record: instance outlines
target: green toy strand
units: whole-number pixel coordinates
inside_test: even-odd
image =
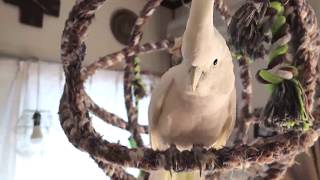
[[[272,73],[267,70],[263,70],[265,69],[261,70],[258,73],[260,77],[261,77],[267,82],[271,84],[278,84],[284,81],[283,80],[281,77],[280,77]]]
[[[304,104],[304,100],[303,97],[304,99],[303,93],[302,95],[303,89],[301,83],[297,80],[295,79],[290,80],[295,83],[296,92],[298,92],[299,101],[300,107],[301,111],[300,109],[300,114],[302,115],[301,120],[302,118],[303,127],[303,131],[307,131],[310,127],[311,125],[309,119],[308,114],[305,108]]]
[[[128,138],[129,143],[129,147],[132,148],[137,148],[137,146],[136,142],[132,136]]]
[[[274,59],[279,56],[286,54],[288,52],[289,48],[288,44],[284,44],[286,45],[283,45],[279,47],[270,53],[269,58],[269,63],[271,63],[273,59]]]
[[[272,34],[274,37],[277,32],[285,25],[286,21],[286,17],[284,16],[283,15],[284,11],[284,7],[280,2],[274,1],[270,3],[271,8],[275,9],[277,11],[275,23],[272,25]],[[258,73],[259,76],[267,82],[268,82],[271,84],[276,84],[281,83],[283,79],[280,77],[267,71],[268,70],[260,70]],[[277,57],[285,54],[288,53],[289,48],[288,44],[284,44],[284,45],[278,47],[273,51],[269,53],[269,64]]]
[[[296,67],[290,65],[286,65],[282,67],[284,70],[292,72],[294,76],[290,81],[293,82],[294,89],[287,89],[290,90],[294,90],[296,94],[298,99],[299,113],[299,119],[290,119],[285,121],[283,127],[290,129],[301,129],[304,131],[308,130],[311,126],[310,119],[308,112],[306,111],[304,98],[303,89],[300,82],[296,78],[298,71]],[[275,9],[277,12],[274,23],[271,28],[273,37],[275,36],[286,23],[286,17],[283,15],[284,11],[284,6],[280,2],[274,1],[270,3],[271,8]],[[275,74],[272,73],[267,70],[261,70],[257,73],[262,79],[269,83],[267,87],[273,92],[277,86],[278,86],[282,83],[285,83],[283,79]],[[269,63],[279,56],[287,54],[289,49],[289,44],[285,44],[278,47],[273,51],[269,53]]]
[[[280,2],[274,1],[270,3],[270,6],[277,11],[277,14],[283,14],[284,12],[284,7]]]
[[[135,57],[134,60],[134,67],[133,71],[134,71],[133,86],[133,91],[135,98],[136,106],[138,106],[138,103],[140,99],[146,95],[146,87],[142,80],[141,75],[140,59],[137,57]]]
[[[271,30],[272,28],[272,34],[276,34],[283,26],[284,25],[286,24],[286,17],[282,15],[277,15],[274,24],[273,23]]]

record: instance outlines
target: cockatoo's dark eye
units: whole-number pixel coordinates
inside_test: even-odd
[[[218,61],[218,59],[216,59],[213,61],[213,65],[217,65]]]

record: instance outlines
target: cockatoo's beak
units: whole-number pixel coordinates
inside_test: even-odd
[[[198,67],[195,66],[191,67],[191,79],[192,87],[192,91],[195,91],[198,85],[199,81],[200,80],[203,73],[203,71]]]

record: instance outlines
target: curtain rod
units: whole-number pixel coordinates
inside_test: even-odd
[[[16,61],[33,62],[43,62],[47,63],[52,64],[62,65],[62,63],[57,61],[41,59],[34,56],[24,56],[26,57],[10,54],[2,52],[0,52],[0,57],[0,61],[4,59],[1,59],[1,58],[5,58],[14,59]],[[141,74],[146,75],[151,75],[157,77],[161,77],[161,75],[160,73],[156,73],[145,70],[143,70],[142,69]],[[105,70],[119,71],[123,71],[123,69],[107,69]]]
[[[17,61],[34,62],[39,62],[37,61],[44,62],[51,64],[62,64],[61,62],[57,62],[52,60],[47,60],[38,58],[34,56],[22,56],[10,54],[8,53],[0,52],[0,57],[2,58],[6,58],[13,59]],[[2,59],[0,59],[0,60],[4,60]]]

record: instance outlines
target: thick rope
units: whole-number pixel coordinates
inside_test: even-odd
[[[90,112],[91,112],[96,116],[103,120],[105,122],[121,129],[127,130],[129,131],[130,129],[129,124],[124,120],[118,116],[112,113],[108,112],[104,109],[99,106],[86,94],[84,98],[86,103],[86,106]],[[137,124],[138,132],[140,133],[147,134],[148,132],[148,126],[138,125]]]
[[[61,56],[66,77],[66,83],[64,92],[60,102],[59,112],[60,122],[70,142],[76,147],[89,153],[95,160],[106,164],[111,163],[121,166],[128,166],[146,170],[153,170],[160,169],[173,170],[177,172],[199,169],[206,171],[239,168],[252,164],[270,164],[274,162],[288,158],[303,151],[312,145],[317,140],[320,130],[320,126],[316,121],[312,128],[304,133],[289,132],[272,137],[264,139],[263,143],[255,143],[250,146],[246,145],[240,145],[236,147],[228,148],[224,148],[219,150],[209,149],[209,150],[197,147],[189,151],[179,152],[174,146],[165,151],[157,151],[147,148],[142,148],[130,149],[124,146],[117,144],[110,143],[102,138],[93,128],[91,122],[88,112],[87,103],[85,99],[86,95],[83,84],[84,81],[82,67],[82,63],[86,48],[84,42],[86,35],[87,29],[93,19],[95,10],[102,4],[103,0],[79,0],[72,10],[66,23],[65,29],[63,33],[61,49]],[[314,118],[319,119],[319,117]]]
[[[133,83],[134,78],[141,75],[135,74],[140,72],[133,70],[138,67],[135,66],[139,66],[139,63],[135,63],[134,60],[135,56],[127,52],[126,55],[126,64],[124,76],[124,88],[125,100],[125,104],[127,111],[128,121],[131,133],[134,140],[138,147],[144,147],[143,142],[137,128],[138,120],[138,111],[136,106],[138,105],[138,101],[137,97],[133,98],[133,91],[135,91]],[[143,25],[145,24],[149,17],[151,17],[156,8],[161,4],[162,0],[149,0],[141,11],[140,15],[136,21],[135,25],[134,25],[131,37],[129,41],[128,49],[137,46],[140,42],[142,38],[143,34],[142,29]]]
[[[234,139],[235,144],[240,144],[247,143],[247,138],[248,131],[253,120],[252,107],[251,108],[252,90],[251,77],[249,65],[250,65],[249,58],[245,56],[243,56],[238,60],[239,64],[240,72],[240,77],[242,86],[241,97],[240,114],[238,119],[237,120],[235,140]]]
[[[136,55],[152,53],[158,51],[166,50],[171,48],[174,47],[177,42],[174,40],[169,39],[167,40],[162,40],[158,42],[152,43],[147,43],[140,46],[140,45],[130,48],[132,49],[125,48],[120,51],[110,54],[103,56],[93,63],[87,66],[82,69],[82,79],[85,80],[89,77],[93,75],[97,70],[102,69],[106,69],[114,65],[125,61],[125,54],[128,53],[131,55]]]

